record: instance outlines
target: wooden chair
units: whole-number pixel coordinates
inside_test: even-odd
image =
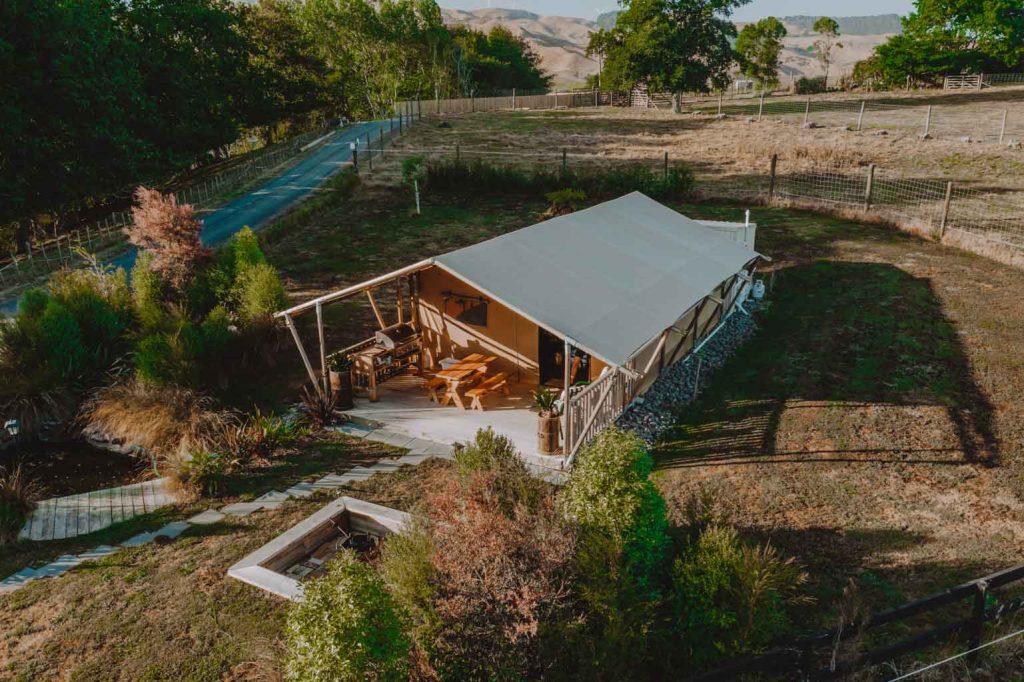
[[[482,399],[489,394],[495,391],[500,391],[506,395],[510,392],[508,385],[509,374],[503,372],[499,372],[487,378],[478,386],[467,391],[465,395],[472,398],[470,409],[474,409],[483,411]]]

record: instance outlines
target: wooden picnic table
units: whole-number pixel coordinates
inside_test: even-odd
[[[485,356],[478,353],[474,353],[448,368],[438,372],[436,376],[445,381],[447,389],[440,404],[447,405],[451,402],[465,411],[466,407],[458,391],[460,387],[474,383],[479,376],[486,373],[489,365],[497,360],[497,356]]]

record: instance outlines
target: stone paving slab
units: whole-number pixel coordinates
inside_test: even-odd
[[[150,533],[144,532],[136,535],[121,543],[121,547],[126,548],[138,547],[152,542],[155,536],[155,533]]]
[[[20,588],[37,577],[37,573],[35,569],[27,567],[15,573],[0,581],[0,593],[12,592]]]
[[[85,561],[76,555],[63,555],[56,560],[36,570],[36,578],[49,578],[58,577]]]
[[[258,511],[263,508],[263,504],[258,502],[241,502],[228,505],[220,509],[220,512],[224,514],[239,517],[245,517],[256,511]]]
[[[285,493],[294,498],[306,498],[312,496],[315,491],[313,484],[307,482],[303,482],[295,485],[290,488],[286,489]]]
[[[356,437],[365,437],[366,434],[373,430],[371,427],[353,422],[348,422],[331,428],[331,430]]]
[[[280,492],[275,490],[271,490],[258,498],[254,501],[263,503],[265,509],[275,509],[277,508],[290,499],[290,495],[285,492]]]
[[[411,453],[400,457],[397,461],[398,464],[403,465],[417,466],[427,460],[436,457],[435,455],[427,454],[426,453],[418,454]]]
[[[188,519],[188,523],[196,525],[210,525],[219,522],[225,518],[226,515],[215,509],[209,509]]]
[[[181,535],[186,530],[190,527],[190,523],[183,521],[176,521],[167,524],[159,530],[155,532],[154,536],[162,536],[170,539],[174,539]]]
[[[79,555],[77,556],[84,561],[98,560],[117,552],[119,548],[111,545],[101,545]]]

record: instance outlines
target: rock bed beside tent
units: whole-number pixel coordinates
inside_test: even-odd
[[[738,311],[729,317],[718,331],[699,352],[690,354],[684,359],[664,370],[654,384],[641,396],[635,400],[618,420],[619,427],[634,432],[649,446],[653,446],[660,434],[675,423],[674,410],[693,401],[700,388],[706,386],[716,370],[722,366],[742,344],[750,338],[757,329],[757,323],[753,315],[767,305],[750,299],[743,306],[749,314]],[[696,381],[700,384],[695,392]]]

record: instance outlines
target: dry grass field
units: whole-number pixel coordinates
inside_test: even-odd
[[[647,160],[659,168],[666,150],[671,160],[690,163],[712,195],[766,191],[770,157],[779,154],[779,173],[826,171],[859,172],[871,163],[912,178],[954,180],[967,184],[1024,190],[1024,151],[998,145],[990,139],[997,134],[1003,110],[1008,110],[1006,139],[1024,139],[1024,90],[1012,88],[968,94],[909,94],[872,99],[861,132],[846,129],[856,123],[857,111],[815,112],[810,119],[823,127],[802,129],[802,98],[788,98],[796,112],[749,122],[750,114],[756,115],[757,101],[750,102],[751,112],[719,119],[710,115],[674,115],[670,111],[611,108],[455,115],[447,117],[443,128],[434,117],[427,117],[395,145],[396,151],[413,150],[454,155],[456,144],[467,159],[480,150],[489,152],[490,158],[558,166],[564,148],[571,163]],[[922,140],[925,106],[933,104],[932,139]],[[961,136],[988,137],[988,142],[961,142]],[[875,109],[888,101],[899,108]],[[828,98],[829,103],[851,99],[837,96]]]

